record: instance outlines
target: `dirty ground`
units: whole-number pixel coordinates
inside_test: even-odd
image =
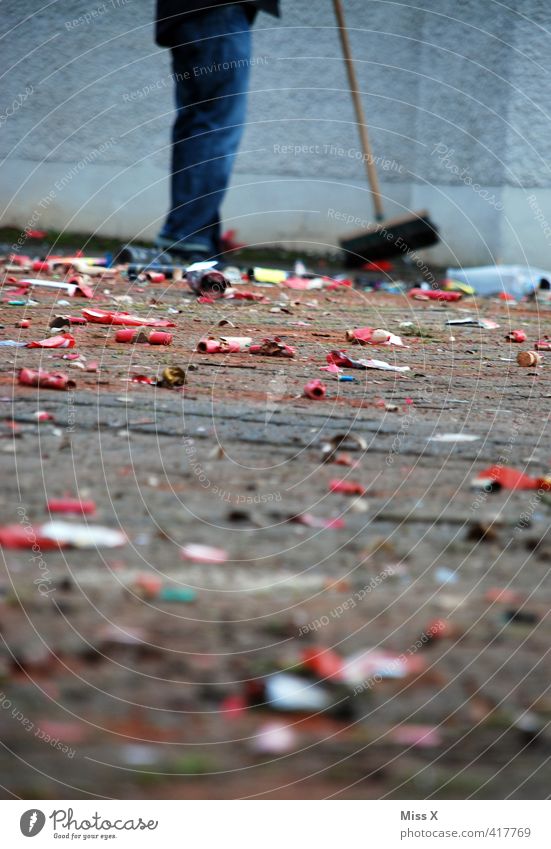
[[[403,295],[347,289],[294,292],[245,284],[267,300],[199,303],[184,283],[130,284],[123,277],[97,282],[94,301],[74,297],[68,306],[55,305],[64,294],[34,291],[37,306],[4,305],[1,339],[44,340],[53,314],[112,308],[175,321],[172,346],[115,343],[115,328],[93,324],[70,327],[78,343],[73,351],[3,348],[1,373],[1,525],[38,526],[53,519],[121,529],[129,541],[119,549],[1,549],[0,762],[4,798],[547,798],[549,694],[549,497],[544,491],[473,490],[470,480],[493,463],[517,467],[538,478],[549,470],[549,365],[520,369],[515,360],[520,347],[504,339],[512,329],[523,329],[531,343],[550,330],[546,306],[465,298],[457,303],[424,302]],[[325,648],[344,658],[375,648],[413,660],[405,676],[374,676],[357,687],[329,689],[346,710],[284,712],[250,695],[270,673],[303,671],[304,657],[320,658]],[[199,339],[210,334],[279,338],[298,350],[295,358],[193,352]],[[344,369],[353,382],[321,370],[331,349],[411,367],[407,373]],[[62,371],[77,383],[66,392],[18,385],[14,377],[22,367]],[[348,328],[381,327],[401,336],[408,348],[360,347],[345,341]],[[67,496],[96,502],[94,516],[50,516],[46,501]],[[183,390],[132,382],[135,375],[154,378],[175,364],[188,372]],[[227,551],[225,563],[183,558],[180,548],[196,543]],[[447,319],[470,316],[494,319],[499,329],[446,325]],[[322,446],[341,433],[362,437],[366,444],[348,438],[329,462]],[[304,384],[318,377],[328,389],[324,400],[303,397]],[[330,491],[335,479],[361,483],[363,496]],[[343,521],[326,528],[289,520],[303,514]],[[446,434],[473,434],[473,441],[433,439]],[[85,369],[62,356],[80,353]],[[260,742],[267,728],[276,729],[268,746]],[[433,622],[442,625],[435,638],[425,638]],[[48,412],[54,419],[37,421],[36,411]],[[312,683],[328,677],[310,669]]]

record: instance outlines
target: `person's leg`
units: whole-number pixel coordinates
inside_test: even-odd
[[[250,60],[251,39],[249,22],[243,7],[236,4],[195,16],[180,26],[179,38],[182,45],[172,49],[177,114],[173,129],[171,193],[171,208],[158,240],[160,246],[190,254],[203,253],[211,256],[219,250],[219,211],[230,177],[236,153],[244,129]]]

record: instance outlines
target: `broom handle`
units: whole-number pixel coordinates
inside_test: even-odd
[[[362,102],[360,96],[345,18],[341,0],[333,0],[334,9],[337,20],[343,55],[347,71],[350,90],[352,96],[360,138],[361,146],[363,150],[367,178],[372,194],[376,219],[379,221],[384,219],[383,206],[378,177],[371,149]]]

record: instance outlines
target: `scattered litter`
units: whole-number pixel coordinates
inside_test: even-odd
[[[73,348],[76,344],[76,340],[70,333],[64,333],[49,338],[49,339],[38,341],[33,341],[26,343],[26,348]]]
[[[50,373],[41,369],[33,370],[26,368],[22,368],[19,373],[18,378],[18,382],[23,385],[52,389],[63,390],[67,390],[76,388],[76,382],[63,373]]]
[[[305,277],[289,276],[279,284],[280,286],[294,290],[303,291],[315,290],[324,288],[327,284],[328,278],[316,277],[307,278]]]
[[[498,465],[494,465],[480,472],[472,481],[471,485],[475,488],[485,489],[490,491],[501,488],[515,490],[543,489],[547,490],[551,489],[551,478],[543,477],[536,478],[529,476],[522,472],[510,467]]]
[[[143,278],[148,281],[155,284],[163,282],[166,280],[166,276],[163,272],[150,270],[143,271]],[[139,275],[138,279],[141,279],[142,275]]]
[[[66,497],[64,498],[55,498],[48,499],[46,506],[50,513],[71,513],[85,515],[93,515],[96,511],[96,505],[94,501],[90,500],[84,500]]]
[[[140,327],[176,327],[175,323],[166,319],[149,319],[121,312],[110,312],[98,310],[82,309],[82,316],[89,322],[110,325],[122,325]]]
[[[345,351],[332,351],[327,356],[327,362],[338,366],[362,369],[376,369],[389,371],[402,372],[410,371],[410,366],[397,366],[381,361],[372,359],[366,360],[358,360],[350,358]]]
[[[445,567],[440,567],[435,570],[434,576],[436,581],[442,584],[457,583],[458,579],[457,574],[453,571]]]
[[[67,315],[56,315],[49,321],[49,328],[54,329],[59,329],[73,325],[85,325],[88,323],[86,318]]]
[[[222,296],[230,284],[227,278],[221,272],[214,269],[205,270],[188,267],[186,271],[185,279],[193,292],[198,295]]]
[[[347,658],[343,664],[342,679],[351,686],[358,687],[365,686],[366,682],[376,681],[380,679],[400,679],[412,674],[418,674],[424,671],[427,663],[417,654],[407,655],[395,653],[383,649],[371,648],[357,653]]]
[[[24,288],[35,288],[60,289],[64,291],[71,297],[76,295],[80,295],[90,299],[94,296],[93,290],[89,287],[81,280],[74,280],[73,282],[55,281],[47,281],[39,279],[23,279],[18,281],[18,285]]]
[[[67,686],[67,668],[94,680],[102,691],[119,687],[121,716],[106,718],[98,701],[97,726],[150,745],[119,748],[113,759],[121,764],[156,764],[159,773],[190,775],[194,755],[179,755],[175,746],[193,747],[198,725],[178,726],[176,712],[212,714],[231,747],[201,761],[207,792],[220,768],[290,755],[298,775],[313,771],[312,744],[344,750],[378,737],[383,747],[373,765],[381,796],[391,792],[397,774],[384,768],[385,746],[427,764],[441,745],[443,775],[457,772],[457,756],[447,745],[469,733],[476,751],[498,737],[505,742],[489,748],[487,773],[471,764],[464,787],[475,788],[520,746],[537,740],[550,710],[542,671],[525,693],[514,686],[515,663],[494,680],[490,674],[517,648],[520,667],[527,669],[545,641],[548,602],[541,579],[551,550],[545,532],[551,509],[551,458],[540,435],[548,420],[545,353],[551,346],[546,316],[551,297],[541,288],[518,302],[472,300],[473,286],[448,278],[437,291],[420,283],[408,296],[409,281],[420,279],[419,269],[404,254],[407,282],[385,281],[375,262],[357,273],[355,293],[345,291],[352,281],[329,277],[324,259],[289,264],[289,270],[255,268],[250,276],[213,262],[182,266],[117,268],[108,284],[101,282],[106,269],[84,257],[34,259],[21,256],[0,295],[5,306],[2,348],[4,362],[0,456],[5,456],[7,499],[0,539],[8,572],[0,591],[3,636],[10,649],[0,660],[0,674],[9,695],[36,678],[52,702],[35,727],[60,739],[79,743],[83,732],[53,718],[60,693],[76,716],[84,690]],[[47,764],[53,755],[15,726],[6,742]],[[133,699],[131,675],[112,676],[116,667],[143,670],[150,683]],[[63,274],[65,285],[19,286],[19,276]],[[94,624],[82,604],[83,592],[114,624]],[[64,369],[77,376],[79,396],[47,394],[46,389],[74,389]],[[92,280],[97,310],[75,301]],[[85,629],[85,643],[62,628],[64,617]],[[489,658],[454,678],[483,645]],[[158,793],[130,775],[129,792]],[[471,474],[478,489],[503,490],[501,497],[467,491]],[[528,358],[533,372],[515,370],[517,351]],[[483,698],[463,697],[468,676]],[[37,622],[44,646],[28,628],[28,614]],[[537,694],[540,717],[523,708]],[[159,710],[135,711],[134,703],[158,704]],[[372,727],[355,726],[356,719],[372,715]],[[476,709],[488,723],[472,729]],[[345,765],[342,786],[355,780]],[[180,680],[193,682],[191,688],[169,686]],[[515,693],[510,706],[501,699],[505,692]],[[330,776],[320,789],[333,790]]]
[[[460,318],[447,320],[445,325],[455,326],[459,326],[463,325],[468,326],[474,326],[486,329],[495,329],[499,328],[499,324],[493,320],[480,318],[468,317],[466,318]]]
[[[132,375],[131,382],[143,384],[148,385],[157,385],[157,380],[151,376],[143,375]]]
[[[133,589],[141,596],[145,598],[153,598],[157,596],[162,588],[163,587],[161,578],[157,575],[148,573],[138,575],[133,583]]]
[[[302,666],[315,675],[318,679],[331,679],[342,680],[343,676],[343,659],[335,650],[317,647],[302,650],[301,657]]]
[[[397,336],[383,329],[374,329],[370,327],[366,327],[346,331],[346,338],[349,342],[362,345],[382,345],[389,346],[406,347],[399,336]]]
[[[326,519],[319,517],[317,517],[310,513],[306,513],[293,516],[289,518],[288,522],[304,525],[311,528],[318,529],[329,529],[338,530],[345,527],[345,523],[343,519],[338,517]]]
[[[422,645],[429,645],[434,642],[449,639],[456,639],[460,634],[460,630],[451,624],[449,620],[438,618],[429,622],[425,627],[423,633],[429,639]]]
[[[32,263],[31,257],[26,255],[11,253],[9,256],[9,260],[12,265],[16,268],[21,268],[30,267]]]
[[[318,379],[313,379],[306,384],[303,390],[304,396],[312,400],[323,400],[326,396],[326,386]]]
[[[238,291],[230,288],[225,291],[222,297],[226,300],[237,300],[258,301],[258,302],[267,300],[263,294],[242,290]]]
[[[251,345],[249,349],[251,354],[254,354],[266,356],[278,356],[291,358],[295,356],[297,349],[282,342],[278,336],[273,338],[266,338],[259,344]]]
[[[485,600],[491,603],[518,604],[522,601],[522,599],[519,593],[509,588],[494,587],[487,590],[485,594]]]
[[[535,745],[546,725],[538,715],[532,711],[526,710],[513,723],[514,729],[518,732],[521,744],[523,747]]]
[[[181,557],[185,560],[189,560],[198,563],[218,563],[218,564],[226,562],[228,558],[228,553],[223,549],[201,544],[188,544],[183,546],[180,550]]]
[[[367,490],[363,485],[356,481],[352,481],[336,479],[332,479],[329,484],[329,489],[331,492],[348,495],[357,495],[362,496],[366,494]]]
[[[290,673],[283,672],[268,676],[265,682],[265,702],[273,709],[281,711],[317,712],[327,709],[331,704],[332,699],[329,693],[322,685]]]
[[[384,401],[384,399],[380,399],[375,402],[375,406],[383,409],[388,412],[398,412],[401,408],[396,404],[392,404],[388,402]]]
[[[519,366],[524,367],[535,367],[541,364],[543,360],[542,355],[535,351],[522,351],[517,354],[517,362]]]
[[[79,548],[111,548],[123,546],[127,543],[127,536],[119,530],[102,526],[86,525],[80,525],[59,521],[52,521],[41,526],[40,531],[42,537],[52,540],[62,546],[69,546]]]
[[[460,291],[468,295],[472,295],[476,294],[474,287],[468,285],[457,281],[452,279],[445,279],[442,283],[442,288],[446,290],[453,291]]]
[[[55,721],[43,718],[37,720],[36,724],[39,731],[40,738],[45,740],[51,744],[49,745],[63,743],[79,743],[84,741],[89,733],[89,729],[83,724],[77,722]],[[59,750],[63,751],[63,747]]]
[[[162,331],[148,331],[141,328],[132,330],[122,329],[116,331],[115,337],[115,341],[125,343],[146,343],[152,345],[170,345],[173,340],[173,335]]]
[[[351,432],[349,433],[337,434],[332,437],[321,445],[321,451],[324,462],[328,462],[332,461],[336,453],[339,449],[348,450],[367,451],[368,446],[366,440],[362,437]]]
[[[330,460],[333,464],[337,465],[341,465],[353,468],[356,468],[359,464],[359,460],[354,460],[351,455],[345,452],[338,452],[333,455]]]
[[[287,272],[279,269],[273,269],[261,267],[255,267],[249,270],[249,278],[257,282],[273,284],[282,283],[287,278],[288,274]]]
[[[33,548],[36,544],[42,549],[54,549],[58,547],[93,548],[110,548],[124,546],[127,541],[126,535],[118,530],[100,526],[75,524],[59,521],[53,521],[38,526],[22,525],[11,525],[0,528],[0,545],[7,548]]]
[[[235,353],[242,352],[248,349],[252,342],[252,337],[232,337],[228,336],[217,339],[210,337],[201,338],[197,344],[196,351],[200,353]]]
[[[392,729],[389,734],[389,739],[394,743],[402,745],[411,746],[415,748],[432,748],[442,744],[442,737],[438,728],[432,726],[418,725],[411,724],[399,726]]]
[[[251,742],[251,747],[256,754],[269,755],[282,755],[291,751],[295,748],[297,737],[296,731],[291,727],[280,722],[275,721],[271,721],[263,724]]]
[[[463,293],[458,291],[451,291],[435,289],[412,288],[408,293],[410,297],[419,300],[433,300],[451,302],[455,302],[461,299]]]
[[[167,388],[175,388],[184,386],[187,380],[186,372],[180,366],[168,366],[163,369],[161,378],[157,383],[157,385]],[[146,382],[142,380],[138,382]]]
[[[485,520],[484,519],[471,522],[467,532],[466,538],[471,541],[488,543],[497,541],[499,538],[498,530],[499,532],[500,522],[498,516],[495,519]]]
[[[429,437],[429,441],[446,443],[469,442],[477,441],[482,437],[476,435],[461,433],[445,433],[443,434],[437,434]]]
[[[37,545],[43,550],[52,550],[58,547],[57,542],[46,536],[41,534],[41,526],[36,526],[15,524],[0,527],[0,546],[4,548],[15,549],[30,549]]]
[[[503,622],[507,624],[531,625],[535,625],[540,621],[540,617],[535,613],[528,611],[517,609],[510,609],[503,612],[502,617]]]
[[[526,341],[527,337],[525,332],[517,329],[512,331],[506,335],[505,339],[508,341],[518,343],[522,343]]]
[[[187,603],[195,601],[197,597],[197,593],[192,588],[176,587],[162,587],[156,596],[156,600],[166,602]]]

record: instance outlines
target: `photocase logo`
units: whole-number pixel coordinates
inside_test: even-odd
[[[22,814],[20,821],[20,830],[24,836],[33,837],[37,835],[43,828],[46,822],[46,818],[43,812],[37,809],[30,809]]]

